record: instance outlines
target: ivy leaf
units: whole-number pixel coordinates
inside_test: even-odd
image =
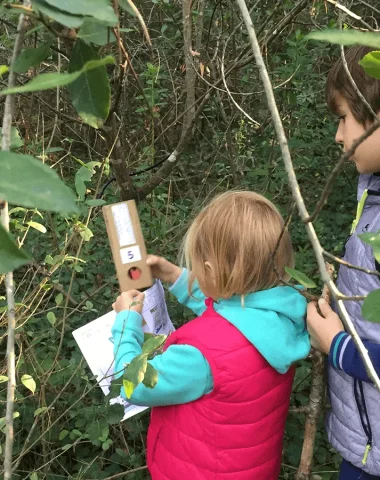
[[[0,275],[14,270],[18,268],[28,262],[30,258],[26,252],[18,247],[4,227],[0,223]]]
[[[156,369],[148,362],[147,369],[144,376],[143,383],[147,388],[149,388],[153,389],[156,385],[158,381],[158,373]]]
[[[348,46],[351,45],[363,45],[380,49],[380,39],[378,33],[368,32],[363,32],[352,30],[325,29],[321,31],[314,31],[309,34],[305,36],[305,39],[310,39],[323,41],[335,44],[344,45]]]
[[[37,230],[42,233],[46,233],[46,227],[41,224],[37,222],[31,221],[27,222],[27,226],[28,225],[36,230]]]
[[[28,155],[18,154],[12,152],[2,151],[0,154],[0,198],[6,200],[10,203],[32,208],[38,208],[44,210],[53,211],[64,214],[77,211],[77,207],[75,203],[75,197],[72,192],[62,181],[58,176],[56,172],[40,161]]]
[[[57,8],[55,8],[50,5],[44,0],[32,0],[32,5],[34,10],[43,14],[53,19],[59,23],[69,28],[76,28],[82,25],[84,21],[84,16],[72,15]]]
[[[375,258],[379,263],[380,261],[380,234],[378,233],[373,233],[369,232],[367,233],[359,234],[358,237],[365,243],[371,246],[372,247]]]
[[[78,33],[77,37],[82,39],[85,43],[90,44],[94,44],[99,46],[103,46],[116,41],[116,37],[111,29],[107,27],[107,25],[97,23],[92,18],[87,18],[80,29]]]
[[[16,127],[11,127],[11,142],[10,146],[11,150],[19,148],[24,145],[24,143],[20,136],[18,131]],[[0,126],[0,143],[2,140],[2,129]]]
[[[95,69],[89,70],[72,82],[69,87],[72,103],[77,112],[84,122],[95,128],[100,128],[104,123],[109,113],[111,100],[110,86],[105,66],[104,65]],[[99,61],[99,55],[93,48],[78,38],[75,44],[70,59],[69,72],[80,70],[85,65],[91,61]]]
[[[24,85],[11,88],[7,88],[0,91],[0,95],[4,95],[45,90],[55,88],[61,86],[65,86],[70,84],[87,72],[101,67],[105,70],[104,65],[114,63],[113,57],[107,56],[108,57],[101,58],[85,63],[80,70],[69,73],[47,73],[38,75]]]
[[[34,418],[35,417],[40,414],[48,410],[49,408],[45,406],[46,407],[41,407],[35,410],[34,414]]]
[[[16,73],[23,73],[27,72],[29,68],[37,66],[49,55],[50,49],[50,43],[44,43],[36,48],[25,48],[16,59],[13,65],[13,68]]]
[[[167,337],[166,335],[157,335],[151,338],[150,338],[144,343],[142,348],[142,352],[148,354],[148,355],[155,351],[158,348],[164,343]]]
[[[33,376],[27,375],[29,374],[24,374],[21,379],[21,381],[26,388],[28,388],[34,395],[36,388],[36,383],[32,377]]]
[[[313,280],[312,280],[303,273],[297,270],[293,269],[289,267],[285,267],[285,271],[287,272],[290,277],[294,279],[306,288],[316,288],[317,286]]]
[[[373,291],[365,298],[362,307],[362,314],[364,318],[370,322],[375,323],[380,323],[380,289]]]
[[[364,56],[362,60],[359,61],[359,63],[364,69],[367,74],[372,77],[378,79],[380,79],[380,51],[372,51]]]

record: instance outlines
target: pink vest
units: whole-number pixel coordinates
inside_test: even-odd
[[[285,374],[280,374],[272,368],[256,349],[237,329],[214,310],[212,300],[206,300],[207,309],[204,314],[180,328],[168,338],[165,348],[173,344],[187,344],[198,348],[209,362],[214,382],[213,391],[193,402],[180,405],[153,408],[148,435],[148,466],[153,480],[277,480],[280,473],[283,437],[294,375],[293,368]],[[191,371],[183,374],[191,376]]]

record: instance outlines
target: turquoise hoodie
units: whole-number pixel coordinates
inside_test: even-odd
[[[281,373],[286,373],[292,364],[308,355],[310,348],[309,337],[305,326],[306,300],[296,289],[286,286],[280,286],[246,295],[243,308],[240,296],[220,300],[214,304],[215,310],[238,329],[257,349],[274,369]],[[141,384],[135,389],[129,402],[137,405],[158,406],[191,402],[212,391],[213,387],[213,379],[209,364],[198,349],[190,345],[172,345],[162,354],[149,361],[159,373],[158,382],[154,389],[150,389]],[[123,311],[117,315],[112,331],[114,341],[115,371],[120,371],[137,355],[141,353],[143,340],[142,317],[137,312]],[[185,268],[180,277],[170,289],[171,293],[183,304],[199,316],[205,311],[205,297],[195,282],[191,298],[188,293],[188,272]],[[121,394],[125,399],[125,391],[121,388]]]

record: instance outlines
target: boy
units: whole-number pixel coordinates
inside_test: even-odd
[[[380,394],[368,377],[362,360],[350,335],[345,332],[342,322],[325,301],[320,300],[319,305],[322,316],[318,314],[315,302],[308,306],[308,328],[313,345],[329,355],[329,390],[332,409],[327,419],[327,430],[330,443],[339,451],[343,458],[339,480],[380,480]],[[344,258],[347,262],[367,269],[380,271],[380,266],[376,261],[371,247],[363,243],[357,235],[363,232],[379,232],[380,225],[380,129],[378,129],[359,146],[352,159],[359,173],[358,199],[365,207],[359,210],[351,235],[346,244]],[[373,123],[374,119],[368,109],[359,98],[348,77],[340,58],[328,75],[326,91],[328,104],[331,110],[339,115],[339,124],[335,140],[347,151],[355,140]],[[380,80],[369,77],[358,62],[374,48],[359,46],[350,49],[346,55],[349,70],[358,88],[376,113],[380,116]],[[361,315],[362,302],[346,301],[345,305],[359,335],[365,344],[376,371],[380,376],[380,324],[367,322]],[[340,265],[337,285],[340,291],[346,296],[365,295],[376,289],[380,289],[380,278]]]

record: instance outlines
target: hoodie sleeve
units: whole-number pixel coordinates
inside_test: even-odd
[[[205,296],[200,289],[197,281],[194,282],[192,289],[192,296],[189,295],[188,289],[188,285],[189,275],[188,270],[184,268],[181,275],[173,285],[168,289],[177,299],[181,304],[189,308],[198,316],[202,315],[206,309],[205,301],[206,297]]]
[[[158,381],[156,386],[152,389],[145,387],[142,383],[137,386],[130,399],[126,398],[124,388],[121,388],[121,394],[130,404],[145,406],[160,406],[187,403],[197,399],[213,390],[213,379],[210,367],[206,359],[198,349],[189,345],[171,345],[163,354],[158,355],[148,362],[158,371]],[[139,313],[128,311],[122,311],[117,316],[112,329],[112,334],[114,342],[115,370],[121,376],[125,365],[142,352],[142,346],[144,338],[142,327],[142,318]]]
[[[372,381],[367,374],[365,366],[360,354],[356,347],[353,338],[345,332],[340,332],[334,337],[329,354],[329,363],[335,368],[343,371],[352,377],[367,382],[372,383]],[[377,374],[380,375],[380,345],[369,341],[363,340],[363,343],[368,352],[370,358]]]

